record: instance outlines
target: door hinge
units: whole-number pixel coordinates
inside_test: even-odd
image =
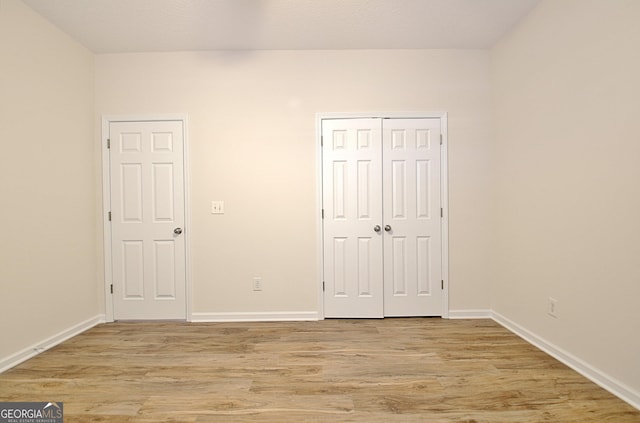
[[[440,135],[440,145],[444,144],[443,143],[443,137],[441,133]]]
[[[441,219],[443,216],[443,208],[441,208]]]
[[[323,281],[322,284],[322,289],[324,293],[325,290],[325,281]]]
[[[108,220],[111,221],[112,219],[112,214],[110,210],[108,213]]]
[[[111,284],[110,287],[110,293],[113,294],[113,284]]]
[[[441,290],[445,289],[444,288],[444,282],[445,281],[441,280]]]
[[[107,148],[110,149],[110,139],[107,139]]]
[[[323,147],[323,136],[321,136],[321,147]]]
[[[321,209],[321,216],[323,220],[324,218],[324,209]]]

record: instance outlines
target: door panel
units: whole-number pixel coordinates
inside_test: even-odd
[[[385,119],[383,126],[383,198],[392,200],[383,202],[385,231],[384,250],[384,316],[439,316],[443,313],[441,279],[440,160],[440,119]]]
[[[324,295],[325,317],[382,317],[383,308],[382,271],[382,232],[375,232],[374,227],[382,223],[382,211],[380,207],[382,191],[380,176],[381,168],[380,150],[381,146],[380,120],[375,119],[354,119],[350,120],[322,121],[323,152],[323,182],[324,222],[323,241],[325,291]]]
[[[110,150],[112,266],[114,319],[186,319],[185,250],[184,235],[174,233],[175,228],[184,228],[184,183],[183,130],[181,121],[157,121],[153,122],[111,122],[109,126]]]

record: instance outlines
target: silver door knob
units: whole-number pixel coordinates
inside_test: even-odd
[[[390,229],[392,229],[390,225],[385,225],[384,230],[388,232],[392,230]]]
[[[381,228],[380,225],[376,225],[374,228],[375,233],[376,232],[380,232]]]
[[[173,232],[175,233],[173,234],[179,235],[183,232],[182,228],[178,227],[179,228],[175,228]]]

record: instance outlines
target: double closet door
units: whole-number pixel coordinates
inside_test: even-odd
[[[441,196],[441,120],[437,118],[359,118],[355,119],[322,119],[323,201],[323,261],[324,311],[325,317],[377,318],[388,316],[441,316],[443,311]]]

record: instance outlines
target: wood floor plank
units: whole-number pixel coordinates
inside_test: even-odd
[[[316,322],[226,323],[124,322],[100,325],[0,375],[0,401],[64,401],[65,422],[149,423],[154,422],[402,422],[459,423],[546,422],[640,422],[640,412],[490,320],[450,320],[419,318],[327,320]]]

